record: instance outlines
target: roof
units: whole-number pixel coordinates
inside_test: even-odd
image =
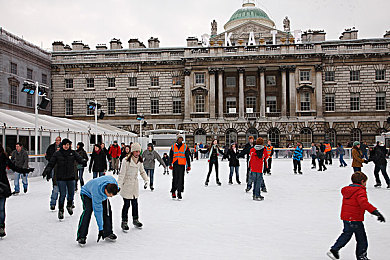
[[[256,7],[244,7],[239,9],[233,14],[228,22],[229,22],[242,19],[257,19],[259,18],[268,20],[272,21],[271,20],[267,14],[261,9]]]

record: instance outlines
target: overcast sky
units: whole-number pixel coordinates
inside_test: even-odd
[[[147,41],[151,36],[159,38],[161,42],[160,47],[170,47],[185,46],[187,36],[200,36],[205,33],[210,34],[210,23],[214,18],[218,23],[218,33],[223,32],[223,26],[234,12],[242,6],[242,0],[146,0],[139,1],[133,0],[68,0],[64,1],[52,0],[0,0],[0,26],[9,31],[45,49],[50,48],[53,41],[62,41],[66,44],[70,44],[75,40],[81,40],[94,50],[97,43],[108,43],[113,38],[120,38],[124,49],[128,47],[127,41],[131,38],[138,38],[147,45]],[[359,31],[359,38],[382,38],[386,30],[390,30],[390,0],[385,0],[258,0],[257,5],[265,11],[275,23],[278,29],[283,29],[282,21],[286,15],[291,19],[291,30],[324,29],[327,33],[327,40],[337,39],[345,28],[356,27]]]

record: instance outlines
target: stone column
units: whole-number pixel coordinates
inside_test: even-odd
[[[316,77],[316,86],[315,90],[316,96],[316,103],[317,117],[323,117],[323,92],[322,77],[322,73],[323,67],[320,63],[319,65],[315,65]]]
[[[265,84],[265,75],[266,67],[259,67],[258,70],[260,77],[260,113],[260,117],[265,117],[266,115],[266,103]]]
[[[244,96],[244,75],[245,69],[243,68],[238,68],[237,70],[239,74],[239,119],[244,119],[245,114],[244,107],[245,109]]]
[[[210,110],[209,108],[210,114],[210,118],[215,120],[216,116],[215,110],[216,112],[215,105],[216,107],[215,96],[216,85],[215,76],[216,70],[212,68],[210,68],[209,71],[210,83],[209,100],[209,104]]]
[[[282,99],[281,110],[281,115],[282,117],[286,117],[287,115],[287,101],[286,97],[287,93],[287,87],[286,70],[286,66],[280,66],[280,70],[282,75],[282,96],[281,101]]]
[[[218,116],[221,120],[222,119],[224,118],[223,107],[223,100],[224,102],[223,93],[223,75],[224,69],[219,69],[218,72],[218,109],[219,111]]]
[[[291,66],[288,68],[289,74],[289,81],[290,107],[290,117],[295,117],[296,115],[296,96],[297,92],[296,89],[295,74],[296,66]]]
[[[190,77],[191,75],[191,71],[187,69],[185,71],[184,69],[185,81],[185,94],[184,98],[185,106],[185,115],[184,119],[186,120],[190,120],[191,118],[191,106],[192,108],[191,101],[191,81]]]

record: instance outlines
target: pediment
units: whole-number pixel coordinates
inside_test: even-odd
[[[193,94],[206,94],[208,93],[208,89],[206,87],[202,86],[197,86],[195,87],[191,90]]]

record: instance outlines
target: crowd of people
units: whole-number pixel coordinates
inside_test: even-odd
[[[124,144],[119,145],[116,140],[107,150],[103,144],[95,144],[92,153],[88,155],[82,142],[77,143],[76,150],[72,150],[72,141],[58,137],[47,149],[45,156],[48,162],[42,174],[47,181],[52,180],[52,189],[50,197],[50,209],[54,211],[58,200],[58,219],[63,221],[65,207],[69,215],[73,215],[74,195],[80,182],[80,193],[83,206],[83,212],[80,218],[77,234],[77,240],[81,247],[85,245],[92,212],[94,212],[99,230],[98,239],[116,240],[117,236],[113,233],[111,207],[108,198],[120,194],[123,200],[121,229],[125,232],[129,231],[128,212],[132,207],[132,224],[139,229],[142,225],[138,208],[139,190],[138,175],[144,180],[144,189],[154,190],[154,173],[157,161],[164,169],[164,175],[172,171],[172,183],[170,192],[173,199],[183,199],[185,173],[191,171],[191,161],[204,158],[208,159],[209,169],[204,183],[207,188],[214,167],[216,185],[221,186],[219,175],[219,161],[225,159],[229,160],[229,185],[233,185],[233,174],[237,184],[240,185],[240,158],[246,158],[246,193],[253,189],[253,200],[258,201],[265,200],[261,193],[268,192],[263,175],[271,175],[272,158],[274,154],[274,148],[270,140],[265,141],[260,137],[256,139],[251,135],[241,150],[236,142],[222,149],[215,138],[206,150],[201,142],[190,149],[182,136],[178,135],[176,141],[170,148],[169,155],[165,152],[162,158],[155,149],[152,143],[148,144],[147,149],[143,151],[138,143]],[[327,255],[334,259],[339,259],[339,250],[347,244],[351,236],[355,233],[357,240],[357,259],[367,259],[367,240],[363,224],[365,210],[377,216],[379,221],[385,221],[384,217],[367,201],[366,190],[367,177],[362,171],[363,165],[371,162],[375,163],[374,172],[376,189],[382,185],[378,172],[381,172],[390,190],[390,180],[386,172],[387,158],[390,154],[386,149],[383,142],[377,142],[376,146],[370,147],[365,143],[354,142],[352,148],[352,184],[342,189],[343,203],[341,218],[344,222],[344,231]],[[20,193],[20,178],[22,178],[24,194],[28,189],[27,175],[35,169],[29,168],[27,152],[21,143],[17,143],[13,152],[9,156],[0,145],[0,237],[5,237],[5,206],[6,198]],[[334,152],[338,156],[340,168],[348,166],[344,160],[345,149],[339,142],[335,148],[328,142],[318,144],[312,143],[308,150],[311,157],[312,169],[317,169],[318,162],[318,171],[326,171],[333,163]],[[304,158],[304,151],[302,143],[298,142],[292,152],[293,174],[303,174],[301,164]],[[6,173],[6,166],[15,172],[14,191],[12,192]],[[84,181],[84,171],[87,166],[94,179],[86,183]],[[113,175],[118,175],[117,181],[113,176],[106,175],[107,170],[112,170]]]

